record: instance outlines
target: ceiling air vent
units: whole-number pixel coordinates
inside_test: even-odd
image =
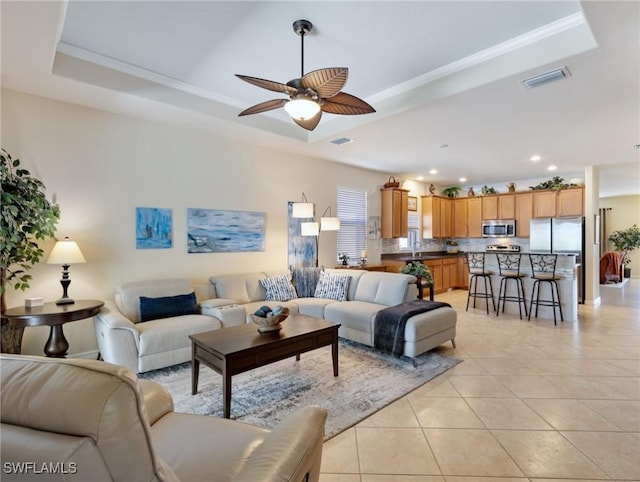
[[[524,86],[528,88],[532,88],[540,86],[547,83],[566,78],[571,76],[571,74],[566,66],[552,70],[521,80],[521,82]]]
[[[353,140],[349,138],[343,137],[329,141],[332,143],[336,145],[342,145],[348,143],[353,142]]]

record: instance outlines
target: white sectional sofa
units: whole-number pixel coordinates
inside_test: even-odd
[[[374,346],[374,323],[376,315],[382,309],[416,299],[415,277],[403,274],[355,270],[329,270],[325,273],[351,276],[345,301],[314,297],[299,297],[286,301],[265,301],[267,293],[261,282],[273,275],[263,272],[215,275],[210,277],[208,286],[193,286],[186,280],[166,280],[130,283],[118,287],[115,303],[107,301],[101,313],[94,318],[99,349],[105,361],[127,366],[138,373],[191,360],[189,334],[250,322],[250,315],[263,305],[286,305],[292,314],[300,313],[340,323],[339,336],[370,346]],[[456,326],[456,311],[447,307],[410,317],[406,325],[403,355],[413,358],[448,340],[454,342]],[[140,323],[139,296],[165,296],[188,293],[195,290],[198,297],[201,314],[191,314]]]

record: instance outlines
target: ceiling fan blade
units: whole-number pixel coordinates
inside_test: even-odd
[[[264,112],[276,109],[281,107],[288,102],[288,99],[274,99],[267,101],[263,102],[248,108],[238,114],[240,116],[244,116]]]
[[[358,115],[376,112],[374,108],[364,101],[352,95],[346,93],[340,92],[324,102],[321,107],[322,111],[333,114],[348,115]]]
[[[253,85],[269,90],[276,92],[284,93],[290,95],[295,95],[299,92],[295,88],[288,85],[277,82],[259,78],[253,77],[238,74],[234,74],[239,78]]]
[[[305,129],[311,131],[315,129],[319,122],[322,116],[322,111],[318,111],[316,115],[308,119],[300,120],[293,118],[294,122]]]
[[[328,68],[316,70],[308,73],[303,76],[301,80],[301,84],[304,89],[309,88],[318,93],[321,98],[329,98],[335,96],[343,88],[347,81],[348,77],[348,68],[339,67],[341,68]]]

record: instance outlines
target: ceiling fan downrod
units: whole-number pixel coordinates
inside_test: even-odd
[[[312,23],[307,20],[302,19],[296,20],[293,24],[293,29],[295,33],[301,37],[301,71],[300,78],[304,77],[304,39],[305,35],[311,31],[313,27]]]

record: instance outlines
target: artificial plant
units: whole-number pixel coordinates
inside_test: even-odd
[[[616,250],[625,253],[625,263],[629,265],[630,261],[629,252],[630,252],[640,247],[640,228],[635,224],[628,229],[614,231],[609,237],[608,239],[614,246]]]
[[[424,284],[429,285],[433,285],[433,278],[431,272],[428,267],[424,265],[421,261],[409,261],[405,266],[400,269],[401,273],[412,275],[417,278],[418,296],[419,299],[422,299],[422,287]]]
[[[1,214],[0,225],[0,288],[2,313],[6,310],[6,291],[8,286],[13,285],[15,289],[26,290],[32,277],[26,272],[40,260],[45,251],[36,242],[53,236],[60,214],[59,207],[46,199],[44,183],[30,175],[29,171],[20,167],[20,160],[12,158],[6,150],[0,148],[0,165],[1,187],[0,210]],[[15,328],[9,325],[7,320],[3,319],[1,333],[1,351],[8,353],[20,353],[23,328]]]
[[[452,186],[444,189],[443,192],[444,195],[450,198],[454,198],[458,197],[458,196],[461,191],[461,187],[456,186]]]

